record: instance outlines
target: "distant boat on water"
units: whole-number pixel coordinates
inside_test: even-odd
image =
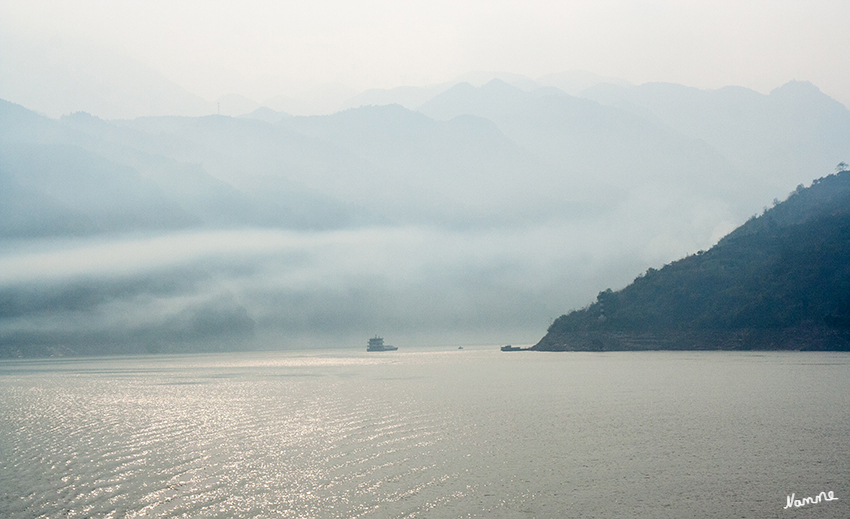
[[[377,336],[370,339],[366,351],[370,352],[377,351],[393,351],[399,349],[395,346],[389,345],[384,344],[383,338]]]
[[[522,348],[509,345],[506,345],[501,347],[501,351],[520,351],[523,349]]]

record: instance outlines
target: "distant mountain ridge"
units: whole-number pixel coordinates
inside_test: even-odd
[[[525,91],[496,78],[479,87],[464,82],[443,91],[413,111],[397,105],[363,106],[324,116],[294,117],[265,108],[244,116],[154,117],[108,121],[79,112],[54,120],[0,100],[0,138],[6,150],[0,164],[7,198],[29,203],[7,203],[2,235],[18,237],[199,227],[341,228],[382,223],[429,225],[487,226],[608,214],[677,214],[677,222],[703,222],[702,227],[672,240],[682,253],[690,248],[680,240],[703,242],[716,237],[769,200],[793,188],[806,161],[821,166],[850,157],[850,111],[806,82],[790,82],[766,96],[735,86],[710,92],[669,84],[599,84],[600,77],[549,77],[553,84],[571,79],[595,85],[579,98],[552,87]],[[115,199],[112,218],[104,205],[79,203],[95,194],[85,176],[107,175],[111,181],[97,185],[100,194]],[[40,174],[65,163],[65,188],[55,190],[59,177]]]
[[[740,173],[722,156],[703,142],[685,138],[668,128],[625,110],[605,106],[593,101],[568,95],[541,91],[525,92],[496,78],[479,88],[463,83],[455,86],[421,106],[418,111],[438,120],[448,120],[461,115],[473,115],[491,120],[511,139],[548,162],[602,179],[613,184],[631,186],[659,181],[667,185],[683,182],[690,184],[700,182],[700,190],[723,188],[728,185],[727,178],[740,177]]]
[[[533,349],[541,351],[587,350],[595,351],[656,349],[779,349],[850,350],[850,171],[842,171],[814,181],[810,188],[800,187],[785,200],[732,232],[711,249],[669,264],[658,270],[650,269],[622,291],[601,291],[595,302],[587,307],[559,317]]]
[[[759,182],[780,186],[799,176],[800,171],[825,171],[846,157],[850,141],[850,109],[825,94],[811,82],[791,81],[765,95],[742,87],[726,87],[715,90],[705,90],[668,83],[648,83],[637,86],[601,84],[584,91],[581,96],[607,106],[616,107],[661,123],[687,136],[700,139],[718,151],[738,169]]]
[[[87,235],[108,232],[185,229],[190,227],[263,225],[296,226],[300,223],[284,208],[264,203],[211,176],[196,164],[185,163],[168,157],[176,142],[153,135],[124,130],[112,123],[84,114],[76,114],[57,121],[36,114],[17,105],[0,100],[0,178],[7,187],[2,197],[10,199],[3,207],[4,216],[0,230],[0,236],[22,238],[40,236]]]

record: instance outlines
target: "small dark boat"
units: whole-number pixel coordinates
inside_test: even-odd
[[[522,348],[509,345],[506,345],[501,347],[501,351],[520,351],[523,349]]]

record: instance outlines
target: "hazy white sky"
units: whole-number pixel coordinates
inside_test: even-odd
[[[846,0],[610,0],[576,1],[526,0],[430,0],[426,2],[387,0],[238,1],[86,0],[0,0],[0,27],[44,40],[66,39],[107,46],[128,53],[189,90],[210,100],[233,91],[259,100],[319,83],[339,83],[358,89],[439,83],[471,70],[507,71],[534,77],[577,68],[634,82],[667,81],[705,88],[735,84],[766,92],[792,79],[810,80],[841,102],[850,105],[850,29],[850,3]]]

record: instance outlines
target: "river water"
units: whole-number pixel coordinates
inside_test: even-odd
[[[500,518],[850,517],[850,354],[774,352],[764,353],[689,352],[587,353],[501,352],[494,348],[408,350],[374,353],[340,350],[0,361],[0,518],[67,517]],[[785,510],[789,494],[797,499],[831,490],[837,499]]]

